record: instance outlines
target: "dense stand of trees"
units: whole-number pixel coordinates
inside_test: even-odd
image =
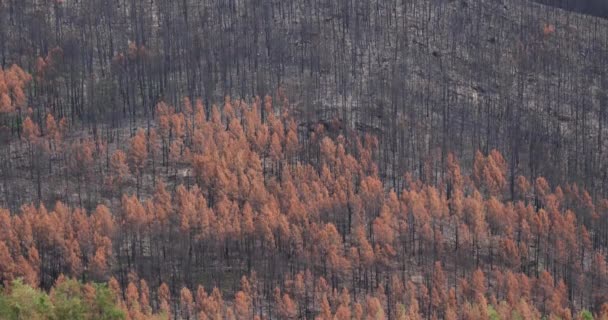
[[[74,319],[91,320],[125,320],[129,313],[125,306],[131,307],[141,301],[143,308],[149,307],[146,302],[148,292],[145,291],[145,282],[142,282],[141,297],[137,296],[135,301],[131,295],[125,300],[116,286],[111,286],[95,284],[82,284],[74,280],[60,277],[49,294],[25,284],[21,280],[16,280],[11,283],[10,291],[0,292],[0,317],[5,320],[38,319],[61,319],[70,320]],[[162,312],[155,314],[146,310],[146,319],[167,319],[167,314]]]
[[[110,128],[138,127],[138,119],[153,121],[157,102],[164,101],[177,106],[181,97],[206,97],[205,106],[228,95],[249,99],[282,87],[298,107],[298,124],[313,129],[316,122],[338,120],[340,125],[376,135],[379,139],[379,176],[397,190],[405,183],[400,174],[406,171],[423,178],[425,165],[439,169],[430,176],[435,180],[443,178],[448,152],[457,151],[463,164],[470,168],[476,151],[500,150],[509,160],[509,188],[513,197],[516,176],[523,175],[532,179],[542,175],[555,185],[573,181],[588,188],[593,196],[608,197],[608,170],[606,156],[607,20],[538,5],[530,0],[437,1],[433,0],[384,1],[350,0],[319,1],[243,0],[112,0],[74,1],[23,0],[0,2],[0,64],[5,70],[15,63],[33,75],[27,101],[35,121],[40,123],[49,111],[55,118],[96,131],[105,123]],[[3,169],[3,176],[15,173],[13,165]],[[574,1],[590,8],[597,1],[588,1]],[[9,196],[19,198],[22,191],[9,192]],[[26,118],[22,112],[16,123]]]
[[[53,285],[64,275],[85,282],[106,282],[117,296],[114,301],[127,318],[138,319],[150,317],[153,312],[178,319],[260,318],[275,319],[424,319],[553,318],[570,319],[580,314],[608,317],[608,200],[594,199],[587,190],[574,184],[551,186],[542,176],[532,181],[518,175],[512,199],[509,190],[509,161],[497,151],[477,152],[470,173],[463,173],[456,156],[449,153],[445,165],[445,175],[432,184],[434,167],[424,168],[427,176],[420,180],[406,172],[402,189],[390,189],[381,181],[377,162],[382,157],[376,137],[340,129],[336,123],[302,132],[288,112],[286,98],[279,93],[279,99],[225,100],[223,106],[206,108],[202,101],[185,99],[178,107],[157,104],[158,120],[126,137],[115,137],[113,142],[87,135],[68,140],[71,131],[48,115],[44,124],[25,118],[22,148],[39,151],[38,159],[48,159],[51,154],[61,154],[62,164],[43,161],[45,169],[67,177],[55,187],[70,183],[82,193],[73,204],[25,205],[16,211],[0,210],[0,280],[11,290],[10,282],[18,278],[32,286],[53,290]],[[88,210],[86,204],[101,197],[106,201]]]
[[[608,318],[608,163],[606,155],[608,24],[602,19],[547,7],[526,0],[466,1],[160,0],[0,0],[0,207],[0,318],[185,319],[539,319]]]

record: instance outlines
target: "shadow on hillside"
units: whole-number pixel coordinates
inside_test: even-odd
[[[547,5],[561,8],[563,9],[604,18],[608,19],[608,0],[533,0],[533,1]]]

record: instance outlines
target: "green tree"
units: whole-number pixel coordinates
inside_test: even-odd
[[[12,282],[9,288],[0,291],[0,319],[7,320],[103,320],[126,320],[126,313],[119,307],[119,303],[105,284],[83,285],[76,280],[59,278],[58,282],[51,290],[50,296],[41,290],[33,288],[25,284],[19,279]]]
[[[88,309],[87,305],[83,300],[81,286],[76,280],[69,279],[69,280],[60,281],[53,289],[51,292],[51,301],[54,307],[55,320],[83,320],[87,319]]]
[[[121,310],[117,304],[112,293],[106,284],[95,284],[95,294],[94,303],[91,307],[91,319],[108,320],[121,320],[126,319],[126,315],[123,310]]]
[[[594,318],[591,312],[585,309],[580,312],[578,319],[587,320],[593,320]]]
[[[27,285],[23,284],[21,280],[14,280],[11,286],[10,293],[5,295],[3,291],[0,295],[0,319],[15,320],[28,319],[35,320],[52,319],[54,308],[47,294],[34,289]]]

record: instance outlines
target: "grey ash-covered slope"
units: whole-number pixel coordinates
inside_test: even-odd
[[[606,20],[537,4],[529,1],[419,1],[400,3],[379,1],[366,7],[324,8],[322,16],[330,17],[315,25],[320,30],[313,34],[320,43],[317,64],[319,68],[310,78],[312,88],[302,91],[302,76],[294,72],[292,92],[301,92],[306,111],[313,105],[315,115],[337,118],[381,136],[381,171],[387,180],[398,184],[400,175],[406,170],[423,177],[424,162],[442,163],[447,152],[455,151],[468,167],[472,162],[475,150],[499,149],[508,158],[511,175],[546,176],[553,182],[576,182],[585,184],[595,192],[606,193],[605,125],[606,119],[606,58],[608,27]],[[433,180],[442,174],[430,173]],[[305,17],[315,17],[315,9]]]

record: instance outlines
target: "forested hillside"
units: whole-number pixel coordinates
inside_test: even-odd
[[[608,164],[606,153],[608,22],[577,7],[570,11],[522,0],[401,1],[157,0],[7,0],[0,3],[0,319],[590,319],[608,319]]]
[[[608,200],[594,199],[575,184],[552,188],[542,176],[533,181],[518,175],[514,199],[508,201],[507,162],[498,151],[476,154],[471,176],[463,175],[456,156],[447,155],[445,178],[436,185],[425,183],[405,172],[405,188],[388,191],[378,175],[378,140],[370,135],[360,136],[354,132],[339,136],[320,124],[308,138],[298,138],[296,121],[287,114],[285,100],[273,103],[270,97],[250,103],[227,99],[221,109],[213,106],[208,118],[201,100],[193,104],[186,99],[178,109],[162,103],[157,106],[157,126],[139,130],[119,148],[110,151],[89,137],[67,145],[63,131],[49,115],[43,128],[26,118],[23,131],[24,143],[36,155],[66,149],[77,165],[56,188],[76,178],[83,195],[99,189],[103,202],[91,210],[58,202],[52,207],[26,205],[16,212],[0,211],[0,276],[4,282],[20,277],[30,285],[50,288],[61,274],[85,281],[110,281],[126,300],[121,306],[132,319],[146,318],[153,310],[179,318],[299,318],[344,319],[365,317],[394,319],[443,318],[485,319],[495,313],[504,318],[536,319],[545,314],[566,319],[586,308],[603,317],[608,310],[608,268],[606,264]]]
[[[381,158],[378,164],[382,180],[397,188],[403,185],[402,173],[408,171],[420,178],[426,162],[435,168],[443,168],[449,151],[456,151],[467,168],[472,164],[476,149],[486,153],[496,148],[508,157],[509,189],[512,197],[517,174],[529,177],[544,176],[553,183],[576,183],[586,186],[593,195],[607,196],[608,175],[606,156],[606,92],[607,22],[603,19],[548,7],[526,0],[441,1],[419,0],[397,1],[288,1],[126,0],[56,1],[26,0],[0,2],[0,60],[5,70],[15,63],[33,75],[26,106],[33,109],[32,120],[41,124],[47,112],[102,135],[112,134],[102,131],[137,127],[137,121],[153,121],[157,102],[178,105],[182,97],[203,98],[206,106],[223,101],[224,95],[249,99],[283,88],[297,110],[297,120],[301,130],[312,130],[317,122],[337,120],[341,127],[352,127],[379,137]],[[26,200],[38,200],[33,193],[23,199],[24,188],[8,188],[7,206],[17,207]],[[24,118],[23,111],[11,123],[16,131]],[[11,167],[5,167],[2,174],[21,176]],[[436,181],[446,172],[439,171],[432,175]]]

